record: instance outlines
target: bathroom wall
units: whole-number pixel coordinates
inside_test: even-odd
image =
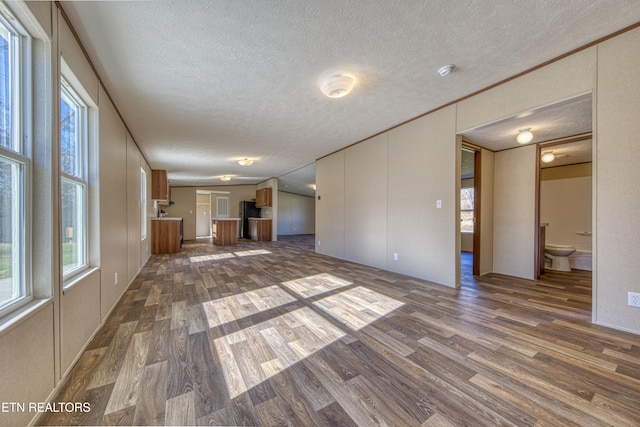
[[[574,246],[578,250],[591,252],[592,248],[592,239],[590,235],[578,234],[576,233],[592,232],[592,176],[562,178],[562,168],[569,172],[569,167],[552,168],[554,179],[546,179],[543,174],[540,189],[540,222],[549,224],[546,229],[546,243]]]

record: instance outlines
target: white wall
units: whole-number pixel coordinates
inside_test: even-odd
[[[461,147],[457,146],[455,132],[455,107],[449,107],[389,131],[388,215],[388,240],[387,257],[390,270],[410,275],[448,286],[456,286],[456,239],[452,238],[459,229],[457,205],[459,201],[459,172],[456,179],[456,159]],[[398,253],[398,261],[393,261],[393,253]],[[437,207],[437,200],[442,200],[442,208]]]
[[[595,132],[597,136],[594,140],[594,181],[595,185],[594,208],[595,229],[594,236],[594,280],[596,284],[593,305],[594,318],[597,323],[640,333],[640,309],[627,306],[627,292],[640,293],[640,264],[637,260],[637,248],[640,237],[640,198],[637,193],[640,186],[640,169],[637,164],[640,157],[640,81],[640,27],[598,45],[598,71]]]
[[[537,148],[533,145],[499,152],[495,154],[493,238],[493,272],[522,278],[533,279],[535,274],[534,261],[535,251],[533,230],[535,222],[536,202],[535,196],[537,183],[536,166]]]
[[[316,238],[315,249],[317,253],[333,256],[339,258],[344,258],[345,252],[345,150],[341,151],[316,161]]]
[[[350,260],[368,265],[386,268],[387,234],[387,133],[373,138],[365,144],[358,144],[345,149],[345,257]]]
[[[315,199],[311,197],[280,191],[278,194],[278,231],[279,235],[315,234]]]
[[[459,149],[455,133],[455,107],[450,107],[392,130],[319,160],[316,169],[317,199],[316,206],[316,251],[321,253],[403,273],[449,286],[456,286],[456,239],[449,238],[459,229],[456,219],[459,196],[456,183],[456,161]],[[442,208],[437,208],[437,200],[442,201]],[[394,261],[394,253],[399,256]]]

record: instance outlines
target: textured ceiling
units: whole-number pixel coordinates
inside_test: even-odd
[[[633,0],[444,1],[440,0],[329,0],[233,1],[185,0],[177,1],[62,1],[62,6],[138,144],[153,169],[166,169],[172,185],[218,185],[220,175],[232,175],[232,183],[255,183],[293,171],[291,184],[304,171],[313,171],[314,160],[575,49],[640,21],[640,2]],[[344,71],[357,77],[357,86],[348,97],[337,99],[324,98],[318,87],[325,77]],[[456,64],[456,70],[444,79],[436,71],[448,63]],[[252,167],[240,167],[235,161],[246,156],[256,160]]]

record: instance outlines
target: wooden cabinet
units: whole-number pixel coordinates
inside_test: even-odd
[[[255,241],[272,241],[272,220],[262,219],[249,219],[249,234],[251,239]]]
[[[159,219],[152,219],[151,224],[152,243],[151,252],[153,254],[170,254],[179,252],[181,245],[181,218],[173,218],[169,219],[165,218]]]
[[[152,170],[152,199],[157,200],[170,201],[170,192],[167,174],[166,170]]]
[[[256,195],[256,208],[268,207],[272,207],[272,187],[268,187],[257,190]]]

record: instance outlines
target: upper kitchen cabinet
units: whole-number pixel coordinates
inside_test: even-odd
[[[152,170],[152,199],[155,200],[170,201],[170,194],[169,183],[167,178],[167,174],[166,170]]]
[[[257,190],[256,195],[256,208],[268,207],[272,207],[272,187],[268,187]]]

